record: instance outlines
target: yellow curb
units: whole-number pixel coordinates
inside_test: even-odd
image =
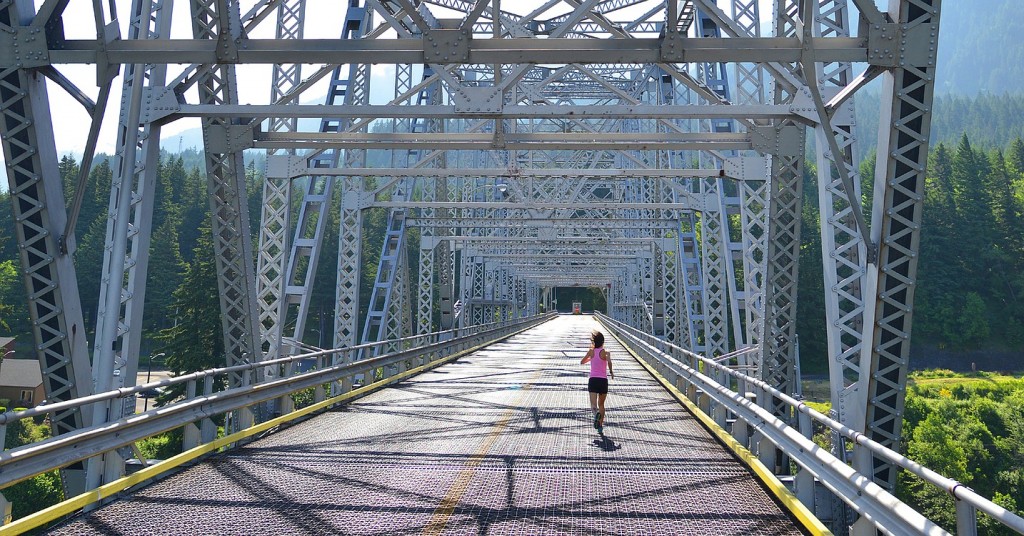
[[[190,461],[228,445],[296,419],[337,404],[372,392],[398,381],[444,364],[525,331],[524,329],[486,343],[468,349],[388,378],[289,413],[194,448],[145,468],[137,472],[84,493],[0,527],[0,536],[20,534],[58,520],[96,502],[120,492],[132,486],[176,468]]]
[[[752,453],[704,412],[665,378],[645,362],[610,330],[609,331],[626,351],[678,400],[713,434],[745,464],[749,467],[778,500],[811,535],[818,536],[831,535],[830,530]]]

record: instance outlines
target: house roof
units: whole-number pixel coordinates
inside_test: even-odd
[[[8,337],[0,336],[0,348],[4,348],[15,340],[13,337]]]
[[[5,359],[0,365],[0,387],[11,387],[28,388],[33,389],[42,384],[42,377],[38,360],[32,359]]]

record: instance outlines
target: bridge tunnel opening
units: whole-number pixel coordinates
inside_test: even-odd
[[[580,312],[587,314],[592,314],[596,311],[607,312],[607,297],[604,290],[600,287],[578,286],[563,286],[554,288],[555,311],[562,313],[574,313],[574,304],[579,304]]]

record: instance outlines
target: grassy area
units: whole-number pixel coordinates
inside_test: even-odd
[[[992,372],[981,372],[959,373],[944,369],[929,369],[911,372],[908,377],[908,391],[913,395],[929,398],[944,398],[967,399],[973,396],[1001,399],[1004,394],[1014,391],[1024,389],[1024,372],[1017,372],[1009,374],[1003,374]],[[830,407],[830,388],[828,379],[813,379],[802,381],[804,399],[817,410],[826,413]]]

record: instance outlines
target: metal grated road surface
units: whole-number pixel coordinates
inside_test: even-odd
[[[606,341],[617,376],[611,383],[604,436],[594,431],[586,390],[587,367],[578,364],[589,345],[588,333],[599,326],[590,317],[562,317],[452,363],[174,475],[52,531],[56,534],[381,534],[801,534],[791,519],[762,489],[752,474],[721,446],[612,339]]]

